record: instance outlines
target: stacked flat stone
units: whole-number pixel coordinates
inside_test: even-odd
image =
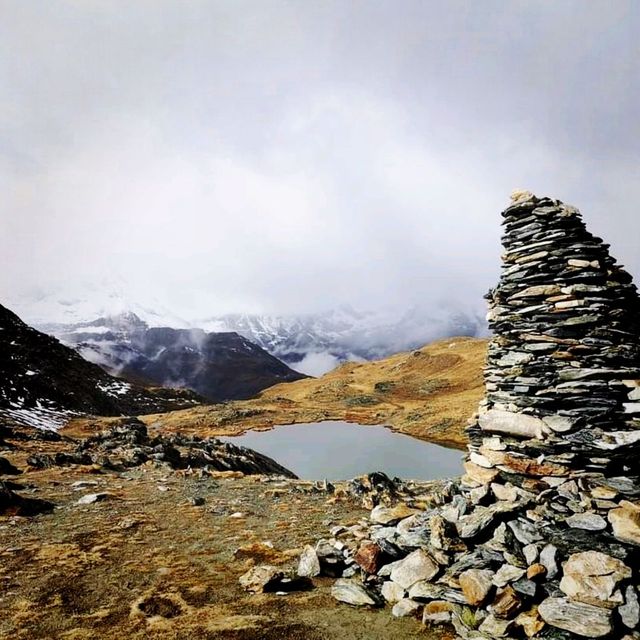
[[[446,484],[424,504],[415,501],[396,507],[376,506],[369,522],[339,530],[315,549],[321,557],[330,551],[342,561],[340,581],[334,591],[336,598],[353,604],[394,603],[393,615],[422,615],[425,623],[451,622],[461,638],[640,638],[640,477],[640,302],[631,278],[609,255],[607,245],[587,231],[577,210],[558,201],[519,191],[503,214],[505,228],[503,266],[499,285],[489,295],[489,321],[493,332],[486,367],[486,395],[468,429],[470,442],[463,479]]]
[[[575,468],[601,470],[608,475],[628,474],[628,465],[640,451],[640,391],[636,385],[640,375],[640,301],[631,277],[608,253],[608,245],[588,232],[577,209],[550,198],[539,199],[525,191],[503,213],[505,231],[502,273],[498,287],[489,293],[490,308],[488,320],[495,337],[491,342],[485,372],[486,396],[476,428],[469,429],[473,452],[481,449],[485,432],[495,432],[516,438],[517,465],[525,464],[529,459],[553,455],[555,463]],[[532,439],[531,447],[523,444],[522,438]]]

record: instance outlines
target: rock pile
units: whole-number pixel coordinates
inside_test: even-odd
[[[486,396],[468,428],[470,442],[463,479],[445,484],[430,508],[410,513],[379,506],[372,511],[370,521],[339,531],[307,552],[305,566],[316,566],[310,552],[317,554],[319,572],[342,577],[333,589],[337,599],[354,604],[392,603],[394,615],[422,615],[424,623],[451,622],[461,638],[639,638],[640,610],[638,591],[640,583],[640,483],[637,460],[640,449],[640,302],[630,276],[608,255],[608,246],[587,231],[577,210],[558,201],[519,191],[503,214],[505,228],[503,266],[499,286],[489,294],[489,322],[494,332],[486,367]]]
[[[86,465],[97,465],[106,469],[122,470],[150,463],[174,469],[202,469],[206,471],[237,471],[250,475],[255,474],[276,475],[294,479],[296,475],[267,456],[248,448],[227,443],[215,438],[203,438],[178,434],[150,436],[145,424],[136,418],[121,418],[113,427],[79,442],[74,451],[51,454],[36,454],[29,457],[27,461],[32,468],[43,468],[75,464]]]

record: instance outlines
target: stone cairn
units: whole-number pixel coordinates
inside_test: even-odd
[[[298,570],[302,576],[329,575],[341,578],[331,587],[335,598],[353,605],[393,604],[393,615],[420,615],[425,623],[452,623],[460,638],[640,638],[640,477],[640,302],[631,278],[609,255],[608,246],[588,232],[577,209],[550,198],[538,198],[528,192],[514,192],[511,205],[502,213],[504,229],[502,274],[498,286],[488,294],[490,326],[494,332],[485,369],[486,395],[468,428],[469,445],[462,479],[440,483],[440,489],[419,501],[375,506],[369,520],[350,527],[334,527],[331,537],[305,549]]]

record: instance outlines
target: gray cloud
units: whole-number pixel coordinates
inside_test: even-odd
[[[228,311],[307,311],[349,302],[357,306],[431,304],[443,298],[477,300],[496,278],[499,252],[499,214],[512,188],[525,187],[579,205],[592,229],[612,243],[614,253],[636,275],[640,275],[637,148],[640,95],[637,2],[444,2],[235,2],[139,0],[128,4],[104,0],[6,0],[0,7],[0,251],[3,256],[0,290],[8,298],[35,285],[75,288],[79,282],[101,282],[107,274],[121,274],[134,297],[153,295],[185,318]]]

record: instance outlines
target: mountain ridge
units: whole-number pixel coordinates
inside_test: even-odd
[[[139,383],[191,389],[208,400],[214,402],[236,399],[248,399],[271,385],[305,378],[304,374],[298,373],[257,345],[235,332],[210,332],[196,328],[151,327],[132,311],[114,316],[98,318],[87,323],[53,324],[43,327],[68,346],[72,347],[86,359],[100,366],[111,373]]]
[[[39,329],[60,338],[80,326],[95,325],[99,318],[124,317],[132,313],[149,327],[165,327],[185,329],[201,329],[211,333],[235,331],[290,366],[308,375],[321,375],[344,361],[374,360],[404,351],[411,350],[438,339],[455,336],[486,337],[486,322],[479,310],[450,302],[415,305],[407,309],[393,308],[389,309],[361,310],[345,305],[324,311],[301,313],[231,313],[193,317],[188,320],[168,311],[155,299],[142,304],[121,291],[108,289],[97,294],[86,292],[75,297],[54,295],[25,295],[16,302],[16,306],[31,323]]]

